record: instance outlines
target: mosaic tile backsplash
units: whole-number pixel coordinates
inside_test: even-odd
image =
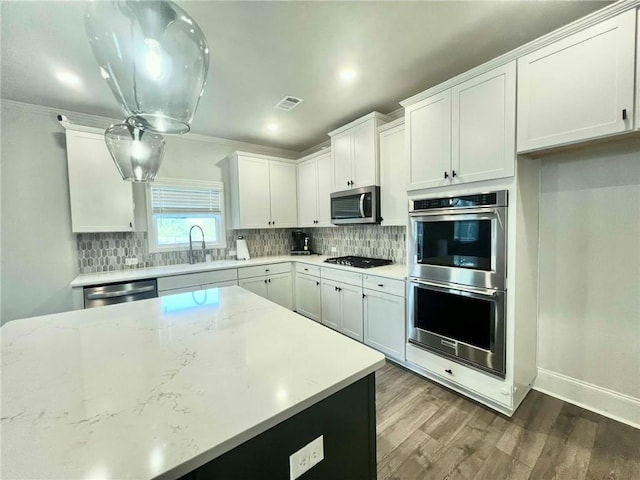
[[[181,264],[188,263],[188,252],[184,250],[158,253],[149,252],[147,232],[124,232],[120,233],[93,233],[77,235],[77,245],[78,265],[80,273],[90,273]],[[397,263],[404,263],[406,254],[406,240],[405,227],[385,227],[377,226],[347,226],[303,229],[311,236],[311,241],[314,252],[329,256],[358,255],[391,259]],[[232,230],[227,233],[227,249],[208,249],[205,253],[210,253],[213,260],[236,259],[228,254],[230,249],[235,249],[235,240],[238,235],[243,235],[247,241],[250,255],[254,257],[285,255],[291,250],[291,232],[295,229],[259,229],[255,230]],[[130,257],[135,257],[139,260],[137,266],[126,266],[126,259]],[[337,248],[336,254],[331,252],[332,246]]]

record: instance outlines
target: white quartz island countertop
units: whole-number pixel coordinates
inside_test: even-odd
[[[2,326],[2,442],[0,478],[6,479],[129,479],[178,478],[371,373],[384,364],[384,355],[239,287],[227,287],[84,310],[12,321]]]

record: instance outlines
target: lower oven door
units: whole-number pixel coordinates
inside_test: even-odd
[[[505,332],[506,300],[504,291],[484,289],[451,284],[445,285],[412,278],[409,284],[408,341],[431,351],[455,359],[503,378],[505,377]]]

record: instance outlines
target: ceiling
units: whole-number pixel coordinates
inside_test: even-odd
[[[201,26],[210,44],[211,61],[207,85],[192,127],[195,133],[301,151],[327,140],[327,132],[373,110],[387,113],[397,109],[400,101],[611,3],[610,1],[517,1],[263,2],[228,2],[184,1],[178,2]],[[86,3],[53,1],[13,2],[1,1],[1,98],[97,115],[119,118],[122,112],[100,74],[86,38],[83,20]],[[272,107],[287,94],[299,97],[305,101],[290,113]],[[66,86],[55,77],[61,72],[68,72],[80,78],[75,86]],[[347,82],[339,76],[347,70],[356,74]],[[268,124],[275,124],[277,131],[268,130]]]

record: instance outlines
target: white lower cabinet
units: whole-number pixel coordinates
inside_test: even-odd
[[[296,296],[295,309],[298,313],[318,322],[321,322],[321,287],[320,278],[318,277],[298,272],[296,275],[295,289],[296,287]]]
[[[251,267],[246,267],[239,269],[238,276],[240,277],[239,286],[270,300],[288,309],[293,310],[293,289],[290,262],[270,265]]]
[[[365,288],[363,297],[364,315],[364,343],[382,352],[386,355],[400,361],[405,362],[405,298]]]
[[[322,289],[322,323],[334,329],[359,341],[363,342],[363,320],[362,289],[363,288],[323,278],[321,281]]]
[[[196,285],[185,287],[173,289],[163,290],[158,292],[158,296],[160,297],[182,293],[194,292],[207,289],[238,285],[238,281],[234,280],[226,281],[217,282],[201,285]]]
[[[211,288],[215,288],[227,286],[238,285],[237,278],[237,269],[228,269],[226,270],[221,270],[188,274],[168,276],[158,278],[157,283],[159,297],[181,293],[190,292]]]

